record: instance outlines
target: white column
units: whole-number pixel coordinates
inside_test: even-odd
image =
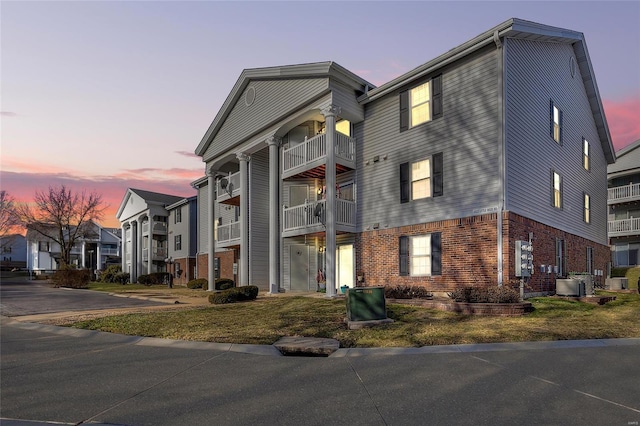
[[[154,271],[152,269],[153,264],[154,250],[153,227],[154,225],[151,213],[149,211],[148,220],[149,231],[148,238],[148,251],[147,270],[146,274],[150,274]]]
[[[127,248],[126,239],[126,228],[123,223],[121,227],[121,239],[120,246],[121,266],[122,272],[127,272],[126,265],[126,255],[127,251],[126,246]]]
[[[278,293],[280,285],[279,279],[280,275],[279,250],[280,235],[279,214],[280,197],[279,190],[280,183],[279,162],[279,149],[281,142],[280,138],[270,137],[265,141],[269,147],[269,245],[269,281],[271,293]]]
[[[96,266],[95,270],[101,270],[101,245],[99,241],[96,246]]]
[[[207,181],[207,194],[208,204],[207,208],[208,216],[207,214],[208,263],[207,275],[208,283],[208,291],[214,291],[215,287],[215,227],[214,223],[215,219],[215,201],[216,197],[215,184],[216,186],[215,177],[216,173],[209,169]]]
[[[340,111],[338,106],[330,105],[323,109],[322,113],[325,117],[326,157],[325,177],[326,191],[325,213],[326,237],[326,297],[332,297],[336,295],[336,220],[335,216],[336,206],[336,182],[335,141],[335,132],[336,116]]]
[[[249,210],[249,200],[248,163],[251,157],[245,153],[238,153],[237,158],[240,163],[240,199],[241,229],[241,240],[238,285],[243,286],[249,285]]]
[[[138,226],[137,221],[131,221],[131,263],[130,278],[130,282],[133,283],[137,282],[138,272],[138,257],[139,253],[138,249]]]
[[[83,268],[86,268],[86,258],[85,254],[86,246],[86,242],[84,241],[82,242],[81,251],[81,264]],[[90,265],[89,269],[91,267]]]

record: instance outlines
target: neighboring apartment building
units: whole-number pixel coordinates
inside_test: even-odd
[[[185,285],[191,280],[195,279],[197,275],[196,255],[197,251],[197,196],[193,196],[179,201],[166,207],[169,214],[168,219],[168,248],[169,272],[173,274],[174,284]]]
[[[640,146],[640,139],[616,153],[617,159],[616,163],[608,166],[608,178],[609,184],[608,195],[609,213],[608,232],[612,253],[613,266],[635,266],[640,265]]]
[[[103,227],[92,221],[90,231],[73,246],[71,252],[71,265],[76,267],[99,271],[105,269],[109,264],[118,263],[120,259],[121,238],[114,230]],[[60,245],[52,239],[33,230],[28,230],[26,236],[26,258],[27,268],[34,271],[56,270],[59,266],[61,253]],[[58,231],[55,227],[51,227],[52,234]]]
[[[238,285],[253,284],[270,291],[313,291],[325,283],[329,297],[341,286],[407,284],[424,286],[435,292],[467,285],[512,285],[519,280],[515,255],[516,241],[532,241],[534,273],[527,281],[527,293],[552,291],[555,278],[574,272],[606,270],[608,256],[606,171],[615,156],[583,34],[513,18],[378,88],[333,62],[316,63],[244,70],[195,151],[206,164],[206,176],[193,185],[198,189],[200,251],[206,250],[208,276],[213,277],[212,260],[219,249],[233,249]]]
[[[167,260],[169,256],[168,251],[168,219],[169,213],[166,207],[174,204],[184,199],[184,197],[175,196],[137,189],[129,188],[126,192],[116,215],[121,224],[123,240],[122,249],[122,270],[129,273],[131,282],[136,282],[138,276],[157,272],[168,272]]]
[[[26,268],[26,260],[27,250],[26,239],[24,235],[16,234],[0,237],[0,267],[4,270],[9,270],[15,268]]]

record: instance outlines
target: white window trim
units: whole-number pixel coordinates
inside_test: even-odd
[[[419,160],[410,162],[409,164],[410,168],[410,178],[409,182],[410,186],[410,201],[414,201],[419,200],[433,198],[433,161],[432,156],[428,156]],[[429,175],[427,178],[423,178],[419,180],[414,180],[413,175],[413,165],[424,161],[429,161]],[[429,181],[429,196],[425,197],[415,198],[414,195],[413,186],[414,182],[422,181],[428,179]]]
[[[426,234],[411,236],[409,238],[409,276],[419,277],[422,276],[432,276],[432,263],[431,240],[431,233]],[[427,246],[428,250],[428,254],[418,255],[413,255],[414,248],[413,244],[415,239],[424,238],[428,236],[428,241]],[[414,258],[429,258],[429,272],[422,274],[418,274],[414,273]]]
[[[561,136],[561,125],[560,121],[561,111],[554,102],[553,109],[553,118],[554,132],[553,139],[558,143],[562,142],[561,141],[560,134]],[[556,119],[556,115],[557,117],[557,122]]]
[[[553,180],[552,187],[554,203],[553,202],[553,207],[558,209],[562,209],[563,200],[562,187],[563,180],[562,175],[555,171],[553,171]],[[556,189],[556,175],[558,178],[558,188]],[[556,191],[558,195],[558,199],[556,203]]]
[[[409,89],[409,128],[412,128],[428,122],[432,121],[433,117],[433,114],[431,102],[433,97],[431,80],[426,82]],[[429,114],[426,120],[416,124],[413,121],[413,112],[414,108],[421,106],[427,104],[429,110]],[[429,86],[427,88],[429,95],[428,99],[425,101],[415,105],[413,103],[413,90],[425,85]]]
[[[584,194],[583,198],[584,218],[584,222],[588,224],[592,221],[589,220],[591,219],[590,215],[591,211],[591,199],[589,194],[585,193]]]

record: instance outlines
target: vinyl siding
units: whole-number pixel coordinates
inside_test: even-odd
[[[227,117],[204,154],[203,158],[208,159],[219,155],[265,127],[298,109],[328,90],[328,78],[319,78],[317,79],[268,80],[259,80],[250,82]],[[255,101],[248,107],[245,101],[245,93],[251,87],[255,88]]]
[[[572,45],[512,39],[507,39],[505,45],[506,193],[505,208],[548,225],[602,244],[607,244],[606,224],[607,214],[607,164],[578,67],[573,78],[570,72],[570,60],[575,56]],[[550,99],[563,111],[563,143],[559,144],[553,140],[550,134]],[[556,209],[551,204],[551,170],[558,172],[563,178],[563,209]],[[586,171],[582,164],[583,137],[591,144],[591,171]],[[583,220],[583,191],[591,196],[591,222],[587,225]]]
[[[249,243],[250,251],[249,256],[250,262],[249,283],[257,286],[264,290],[269,290],[269,168],[268,148],[251,155],[250,166],[250,195],[249,212],[250,222]]]
[[[473,215],[496,207],[501,193],[498,175],[498,76],[496,50],[492,47],[483,50],[443,70],[443,117],[399,133],[399,93],[395,92],[367,105],[364,122],[355,126],[355,135],[357,139],[358,230],[363,232],[374,223],[379,223],[381,228],[394,227]],[[444,196],[400,203],[399,167],[400,163],[417,161],[441,152],[443,153]],[[373,163],[373,156],[380,156],[379,162]],[[418,86],[419,82],[400,90]]]
[[[208,207],[209,203],[208,198],[208,185],[204,185],[198,188],[198,246],[197,253],[208,253]]]
[[[332,96],[332,103],[339,106],[341,110],[338,116],[349,120],[353,123],[362,121],[364,118],[364,109],[357,101],[356,91],[334,81],[332,81],[330,85]]]

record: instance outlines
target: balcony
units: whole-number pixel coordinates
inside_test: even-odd
[[[298,206],[283,208],[283,236],[288,237],[292,236],[324,232],[325,228],[324,223],[326,215],[325,212],[325,200],[309,202]],[[356,218],[356,202],[342,199],[336,199],[336,229],[338,233],[355,232]]]
[[[240,172],[236,172],[222,179],[219,179],[216,184],[216,199],[219,203],[237,206],[240,204],[240,191],[241,187],[240,176]],[[226,182],[226,188],[223,188],[223,182]]]
[[[100,255],[111,256],[115,256],[119,255],[119,252],[117,248],[102,248],[100,252],[102,254]]]
[[[162,261],[167,258],[167,249],[162,247],[152,248],[152,261],[158,261],[162,260]],[[142,255],[143,261],[149,261],[149,250],[148,248],[144,248],[142,252]]]
[[[640,235],[640,218],[633,218],[629,219],[615,220],[608,222],[608,237],[614,237],[627,236]]]
[[[326,134],[320,134],[293,147],[284,150],[282,162],[283,166],[283,179],[294,177],[318,178],[323,179],[325,176],[325,170],[327,149],[326,144]],[[356,140],[341,133],[335,131],[335,145],[336,173],[338,174],[355,168],[355,152]]]
[[[157,234],[166,235],[167,233],[167,223],[165,222],[154,222],[153,227],[153,234]],[[149,234],[149,222],[143,222],[142,225],[142,234]]]
[[[240,243],[240,222],[232,222],[225,225],[219,225],[217,228],[217,235],[216,244],[221,247],[227,247],[241,244]]]
[[[635,201],[640,201],[640,184],[630,184],[628,185],[610,188],[608,190],[608,205],[628,202]]]

